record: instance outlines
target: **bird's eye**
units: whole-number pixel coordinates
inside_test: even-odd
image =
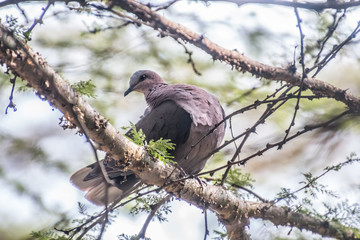
[[[148,75],[144,74],[140,76],[140,81],[144,81],[147,77],[147,76]]]

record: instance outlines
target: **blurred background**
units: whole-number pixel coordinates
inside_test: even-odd
[[[124,98],[123,93],[133,72],[142,69],[156,70],[168,83],[188,83],[202,87],[217,96],[228,114],[272,93],[282,83],[272,82],[233,70],[228,65],[216,61],[196,47],[186,45],[201,76],[194,73],[183,46],[168,37],[162,38],[151,28],[131,25],[123,26],[124,21],[109,14],[81,8],[77,3],[55,3],[46,14],[41,25],[34,28],[29,45],[43,56],[52,67],[65,79],[72,84],[90,80],[96,87],[91,97],[86,97],[90,104],[118,128],[129,126],[129,122],[136,122],[146,107],[143,95],[134,93]],[[10,110],[5,114],[11,90],[10,77],[3,65],[0,77],[0,197],[0,239],[31,239],[30,232],[53,228],[57,223],[79,218],[78,201],[85,205],[90,213],[102,211],[98,207],[91,205],[69,181],[71,174],[80,168],[95,161],[90,145],[73,130],[64,130],[59,124],[62,114],[37,96],[21,79],[17,79],[14,97],[17,111]],[[299,56],[299,32],[294,10],[287,7],[253,4],[238,6],[230,3],[181,1],[174,4],[161,14],[207,37],[214,42],[228,49],[235,49],[249,57],[263,63],[280,67],[289,66],[294,60],[294,51]],[[330,127],[312,131],[288,143],[280,150],[270,150],[260,157],[256,157],[240,168],[242,172],[251,176],[253,191],[268,200],[274,199],[282,188],[295,190],[303,186],[304,173],[311,173],[315,176],[320,175],[325,167],[343,162],[353,153],[360,155],[360,118],[352,116],[343,119]],[[171,210],[165,222],[153,221],[146,235],[152,239],[204,239],[204,217],[201,210],[182,201],[175,200],[170,204]],[[321,214],[328,210],[323,203],[346,208],[360,201],[359,164],[355,163],[336,172],[331,172],[318,181],[337,196],[319,192],[311,203]],[[318,79],[325,81],[359,96],[360,88],[360,55],[359,40],[355,39],[318,75]],[[252,134],[239,157],[243,158],[265,147],[267,143],[282,139],[292,119],[296,100],[292,100],[285,105],[257,129],[257,134]],[[333,19],[334,11],[328,10],[321,13],[300,9],[306,47],[306,61],[310,64],[313,60],[317,40],[325,35]],[[345,110],[344,105],[331,99],[301,101],[293,132],[302,129],[305,125],[325,121]],[[39,18],[47,2],[38,1],[0,8],[0,17],[3,24],[11,23],[29,27],[35,18]],[[322,237],[283,227],[276,228],[269,222],[253,220],[248,231],[254,239],[318,239]],[[137,234],[146,218],[145,212],[134,216],[129,214],[130,205],[120,209],[116,218],[106,231],[104,239],[115,239],[122,233],[130,235]],[[337,31],[329,41],[328,50],[348,36],[356,26],[360,15],[360,8],[348,10]],[[237,116],[232,119],[232,131],[238,134],[254,124],[264,110],[265,106]],[[230,145],[208,161],[207,170],[223,165],[231,158],[236,146]],[[215,216],[209,213],[210,240],[219,236],[213,231],[226,232],[218,223]],[[232,137],[228,127],[226,141]],[[299,194],[299,201],[309,193]]]

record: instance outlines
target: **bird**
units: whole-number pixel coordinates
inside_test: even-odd
[[[156,72],[149,70],[138,70],[130,78],[129,87],[124,93],[124,97],[133,92],[138,92],[144,95],[147,106],[144,113],[135,125],[137,130],[142,130],[146,137],[146,141],[162,139],[168,139],[175,145],[175,149],[169,152],[173,157],[173,160],[181,170],[187,174],[192,175],[199,173],[204,167],[207,161],[211,156],[212,152],[220,145],[224,137],[226,125],[224,120],[225,114],[223,109],[218,99],[213,95],[201,88],[196,86],[185,84],[167,84]],[[141,180],[132,172],[118,165],[110,156],[106,155],[105,158],[98,163],[91,164],[77,171],[71,176],[70,181],[78,188],[86,193],[85,198],[97,205],[102,206],[111,203],[115,203],[120,201],[129,195],[142,184]],[[104,178],[100,165],[101,164],[106,171],[107,176],[113,184],[109,184]],[[131,138],[131,131],[128,131],[125,135]]]

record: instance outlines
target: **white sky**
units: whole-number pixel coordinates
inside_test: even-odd
[[[44,125],[48,125],[65,138],[63,140],[55,139],[47,139],[42,144],[51,148],[49,151],[55,159],[61,158],[67,161],[76,160],[76,157],[85,156],[91,158],[91,148],[83,143],[84,139],[80,138],[69,131],[65,133],[57,126],[58,118],[62,115],[56,111],[52,111],[48,104],[40,100],[30,92],[25,94],[15,93],[18,110],[15,114],[10,109],[10,114],[4,115],[4,110],[8,102],[8,92],[0,96],[0,132],[15,132],[18,137],[24,136],[28,133],[27,129],[39,129]],[[298,34],[293,10],[282,7],[272,8],[268,6],[248,5],[239,8],[232,4],[224,3],[213,3],[207,8],[203,4],[184,1],[175,4],[174,8],[178,13],[196,12],[204,22],[222,20],[227,21],[230,15],[232,21],[242,25],[245,18],[252,11],[258,14],[259,21],[263,27],[279,33]],[[203,238],[204,230],[204,219],[202,211],[184,202],[175,201],[173,205],[172,212],[169,216],[167,223],[152,222],[147,233],[151,239],[195,240]],[[66,180],[69,176],[64,176],[56,172],[49,172],[48,181],[44,182],[42,172],[31,166],[18,172],[16,177],[27,179],[27,175],[31,175],[35,188],[44,188],[38,191],[45,191],[45,204],[50,207],[55,205],[59,208],[69,213],[76,212],[76,201],[84,201],[82,194],[78,191]],[[27,200],[16,194],[0,180],[1,193],[0,198],[0,216],[5,216],[7,222],[1,221],[0,224],[15,224],[19,223],[33,225],[33,230],[45,223],[50,226],[54,223],[38,213],[39,209],[35,207],[31,200]],[[243,49],[247,47],[237,40],[238,36],[231,29],[219,25],[207,32],[203,32],[190,21],[182,23],[194,30],[204,34],[213,41],[230,49]],[[133,234],[138,233],[147,215],[141,215],[135,218],[123,213],[109,228],[105,235],[104,239],[115,239],[120,233]],[[264,231],[263,223],[254,223],[250,229],[253,239],[271,239],[271,233]],[[19,11],[10,8],[0,9],[0,16],[3,20],[5,14],[19,15]],[[216,217],[208,213],[211,233],[214,229],[223,230],[217,226]],[[38,26],[39,30],[51,28],[57,21],[47,20],[44,26]],[[41,5],[31,8],[31,16],[39,16],[41,11]],[[355,14],[349,14],[348,21],[350,25],[355,25],[358,20]],[[77,146],[81,146],[76,153],[71,152],[67,155],[67,149],[73,143]],[[326,179],[327,183],[332,184],[338,180],[334,174]],[[355,182],[353,171],[346,169],[351,182]],[[264,184],[263,188],[259,187],[262,192],[274,192],[274,189],[267,190],[268,185]],[[277,179],[274,175],[273,181],[284,181],[284,175],[279,175]],[[246,23],[247,28],[256,27],[257,23]],[[75,164],[78,168],[85,164],[86,159]],[[286,43],[290,48],[298,43],[290,41]],[[134,122],[136,118],[132,111],[129,115]],[[41,52],[46,57],[51,58],[51,53]],[[257,59],[270,63],[271,59]],[[140,101],[141,97],[135,95],[133,98]],[[288,230],[282,230],[285,237]],[[53,141],[58,142],[54,148]],[[353,196],[355,200],[360,196]],[[290,185],[295,182],[291,181]]]

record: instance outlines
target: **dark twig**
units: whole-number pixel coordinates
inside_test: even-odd
[[[89,230],[97,224],[101,222],[106,219],[105,215],[112,211],[129,203],[152,192],[157,192],[163,188],[156,188],[143,193],[140,193],[134,197],[120,204],[117,202],[112,203],[108,208],[107,212],[105,208],[103,211],[96,215],[92,216],[83,223],[80,225],[71,229],[65,230],[56,229],[57,231],[61,231],[67,235],[69,235],[69,233],[73,233],[72,234],[69,239],[72,239],[77,233],[81,231],[81,229],[84,229],[80,236],[77,237],[77,239],[81,239]],[[91,225],[87,227],[85,227],[90,223],[91,223]]]
[[[238,71],[243,72],[247,72],[256,77],[264,78],[273,81],[281,81],[296,86],[300,86],[302,74],[293,73],[293,72],[286,68],[281,68],[268,65],[255,61],[234,50],[230,50],[222,47],[209,40],[205,36],[192,31],[180,24],[170,20],[154,11],[152,11],[149,7],[134,0],[123,0],[110,2],[130,13],[132,13],[137,16],[137,23],[148,26],[161,33],[161,37],[169,36],[174,39],[180,39],[184,42],[194,45],[207,53],[212,57],[214,61],[221,61],[229,65]],[[306,78],[304,81],[304,85],[311,91],[316,94],[322,93],[321,94],[345,103],[353,112],[360,112],[360,99],[349,93],[339,88],[320,80],[313,78]],[[292,1],[291,1],[291,3],[297,3]]]
[[[84,234],[94,226],[98,223],[102,223],[101,229],[97,239],[100,240],[104,232],[106,223],[108,222],[108,215],[109,211],[108,202],[108,190],[109,184],[108,177],[105,169],[103,165],[101,164],[97,154],[97,150],[92,142],[88,137],[88,136],[84,130],[83,128],[83,133],[90,145],[94,153],[96,160],[97,163],[100,167],[103,180],[108,184],[105,184],[105,213],[95,222],[82,233],[82,234],[76,239],[81,240],[83,235]],[[81,123],[80,121],[79,119],[79,123]]]
[[[204,215],[205,229],[204,240],[208,239],[207,238],[207,236],[209,236],[208,222],[207,209],[205,208],[203,209]]]
[[[79,126],[78,126],[80,130],[84,135],[87,141],[90,145],[92,149],[97,163],[101,170],[101,175],[105,183],[105,203],[104,201],[105,207],[105,212],[103,216],[104,220],[102,222],[102,227],[97,239],[100,240],[104,232],[106,223],[108,222],[108,218],[109,208],[108,203],[109,205],[108,198],[108,192],[109,184],[111,185],[115,185],[114,181],[109,178],[107,174],[106,170],[104,166],[100,161],[98,156],[96,147],[95,146],[88,136],[87,131],[88,133],[88,130],[80,118],[81,114],[77,112],[77,108],[74,107],[73,110],[76,117],[79,124]],[[80,239],[82,238],[78,238],[76,239]]]
[[[225,182],[227,176],[232,166],[229,166],[226,170],[222,177],[222,179],[220,185],[223,186]],[[232,127],[232,118],[230,118],[229,121],[230,124],[229,125],[232,138],[233,139],[235,138]],[[241,147],[238,147],[236,141],[234,141],[234,145],[237,152],[238,149],[241,149]],[[238,160],[240,160],[240,154],[237,154]],[[244,139],[247,139],[247,136],[245,136]],[[244,140],[243,140],[241,144],[245,143],[244,142]]]
[[[179,1],[180,0],[173,0],[169,2],[162,5],[163,6],[159,6],[154,10],[156,11],[165,10],[167,9],[175,3]]]
[[[243,165],[244,164],[251,159],[257,156],[260,156],[267,151],[275,147],[279,147],[279,146],[284,144],[283,140],[282,140],[275,143],[268,143],[265,148],[262,149],[252,154],[245,158],[244,158],[240,161],[235,161],[231,163],[229,161],[226,165],[207,171],[196,174],[195,176],[200,176],[208,174],[213,174],[213,173],[226,168],[230,165],[234,165],[239,164]],[[286,143],[296,138],[305,133],[313,130],[318,128],[325,127],[329,126],[330,124],[351,113],[351,112],[352,111],[348,110],[344,112],[325,122],[317,124],[309,125],[304,126],[303,130],[301,130],[286,139]],[[186,177],[181,179],[177,181],[182,181],[186,179],[189,179],[191,177]]]
[[[98,223],[103,222],[102,224],[103,226],[105,221],[106,223],[106,220],[104,220],[108,217],[107,216],[101,215],[99,218],[90,225],[84,229],[84,231],[75,239],[78,240],[82,240],[86,233],[89,231],[98,224]],[[97,239],[100,239],[101,237],[101,235],[99,235]]]
[[[232,118],[233,116],[244,113],[245,112],[254,109],[263,104],[274,102],[274,101],[277,102],[277,100],[268,100],[272,97],[273,97],[284,88],[289,85],[284,85],[278,89],[272,94],[267,96],[265,99],[261,101],[257,100],[252,104],[246,107],[240,109],[226,116],[223,120],[218,123],[205,135],[196,142],[191,148],[186,157],[193,151],[194,147],[200,143],[204,139],[214,132],[217,128],[227,120]],[[212,152],[207,156],[205,157],[207,158],[221,149],[244,135],[245,134],[241,134],[237,136],[232,138],[232,140],[226,142],[222,145],[220,146]]]
[[[151,208],[151,210],[142,228],[138,234],[137,238],[139,239],[143,239],[145,238],[145,234],[147,229],[150,222],[153,218],[158,209],[165,203],[170,200],[170,198],[173,196],[169,194],[167,196],[162,199],[157,203],[154,205],[150,206]]]
[[[354,159],[351,158],[346,161],[330,167],[326,167],[321,174],[315,177],[311,178],[311,180],[307,182],[304,186],[286,195],[275,199],[276,200],[270,201],[274,203],[274,205],[282,200],[283,200],[291,196],[293,196],[297,193],[306,189],[312,186],[317,180],[321,178],[327,174],[331,171],[339,171],[337,170],[344,166],[350,164],[355,161],[360,161],[360,158]]]
[[[252,195],[256,198],[263,202],[270,202],[253,191],[243,186],[241,186],[237,184],[231,183],[230,186],[236,188],[240,189],[247,192]],[[208,181],[215,181],[215,185],[219,180],[220,179],[213,179],[215,178],[204,176],[206,177],[201,177]]]
[[[232,187],[235,187],[240,189],[249,193],[258,199],[263,202],[268,202],[267,200],[260,196],[258,194],[251,190],[245,187],[235,184],[231,184]]]
[[[24,34],[25,37],[29,40],[30,40],[30,35],[32,31],[38,23],[39,24],[43,24],[43,19],[45,15],[45,14],[48,10],[50,7],[50,6],[54,4],[55,0],[48,0],[47,6],[46,7],[41,10],[43,10],[39,18],[35,18],[34,22],[33,23],[30,27]]]
[[[232,158],[229,162],[229,163],[233,163],[238,155],[239,155],[244,145],[251,133],[255,133],[258,125],[265,123],[265,120],[284,104],[288,101],[288,98],[286,98],[275,107],[275,105],[279,102],[275,102],[268,105],[266,109],[262,115],[256,122],[253,126],[247,129],[244,133],[244,137],[240,145],[236,150]],[[231,168],[232,164],[228,164],[228,166],[225,171],[222,177],[222,179],[220,185],[223,185],[229,172]],[[280,98],[286,96],[286,94],[293,88],[290,86],[278,97]],[[235,137],[231,138],[234,139],[234,138]],[[242,161],[237,161],[240,162]]]
[[[24,10],[20,7],[19,3],[17,3],[16,6],[24,17],[27,24],[29,21],[29,20]]]
[[[10,101],[7,107],[6,106],[5,114],[9,113],[8,112],[8,109],[11,108],[12,108],[14,112],[17,111],[16,105],[13,101],[13,97],[15,86],[15,84],[17,76],[15,75],[14,77],[10,79],[10,83],[12,84],[11,94],[10,92],[9,101]]]
[[[314,62],[315,66],[318,63],[325,46],[328,40],[332,37],[338,26],[338,25],[341,21],[341,20],[345,18],[346,10],[346,8],[343,12],[343,13],[338,19],[337,16],[339,12],[337,10],[333,15],[333,20],[332,24],[328,27],[328,30],[326,34],[323,39],[319,41],[319,51]]]
[[[299,15],[298,9],[295,6],[294,11],[296,16],[297,22],[297,26],[299,30],[300,40],[300,62],[302,69],[302,76],[301,81],[298,92],[296,104],[294,113],[290,124],[288,128],[285,132],[285,135],[283,139],[284,143],[285,143],[288,136],[292,127],[295,125],[295,121],[297,113],[300,107],[299,108],[300,103],[301,95],[303,88],[304,79],[307,77],[305,69],[305,64],[304,45],[304,38],[305,36],[302,29],[301,24],[302,21]],[[283,146],[281,145],[278,147],[280,148]]]
[[[289,100],[298,97],[292,93],[285,95],[287,96],[280,97],[276,99],[268,99],[269,97],[274,95],[276,93],[273,93],[273,94],[267,97],[268,100],[258,101],[259,100],[256,101],[252,104],[246,107],[240,109],[228,115],[212,129],[209,131],[207,135],[203,136],[194,146],[208,136],[219,126],[224,122],[234,116],[256,108],[261,105],[266,104],[274,104],[279,102],[283,102],[282,104],[286,103],[282,101]],[[249,128],[248,130],[236,136],[230,140],[226,141],[221,145],[206,156],[203,158],[207,158],[210,156],[216,153],[233,142],[247,134],[247,131],[251,130],[253,128]],[[306,98],[304,99],[312,100],[315,98],[321,98],[320,96],[310,95],[308,96],[301,96],[301,98]],[[282,89],[286,86],[288,86],[289,85],[284,85],[284,86],[277,90],[276,92],[280,91]],[[193,150],[191,149],[188,154]],[[279,107],[282,105],[278,106]]]
[[[234,98],[226,102],[226,105],[229,106],[233,104],[235,102],[239,101],[244,98],[245,98],[250,95],[258,89],[258,87],[254,87],[250,89],[245,92],[239,96],[237,96]]]
[[[195,73],[196,74],[200,76],[202,75],[197,69],[195,65],[195,63],[192,58],[192,56],[193,52],[188,50],[185,44],[179,40],[178,39],[174,39],[181,45],[182,45],[185,51],[185,52],[188,56],[189,57],[187,63],[190,63],[192,67],[192,68]]]
[[[359,20],[358,24],[351,34],[342,42],[338,45],[334,46],[334,48],[320,61],[312,67],[308,69],[307,68],[307,72],[311,72],[312,70],[316,69],[316,71],[313,75],[312,77],[314,77],[333,59],[334,59],[337,54],[343,47],[351,42],[356,36],[360,31],[360,22]]]

